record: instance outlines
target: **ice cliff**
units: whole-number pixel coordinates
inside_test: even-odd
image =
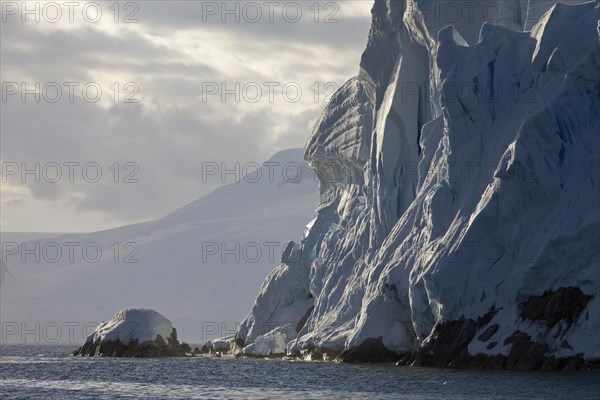
[[[376,0],[372,10],[372,27],[358,73],[333,96],[305,146],[305,157],[320,178],[320,205],[300,244],[290,242],[283,254],[281,265],[266,278],[253,308],[237,334],[243,353],[261,355],[280,352],[284,339],[287,353],[315,358],[326,354],[343,360],[378,361],[397,359],[420,365],[529,369],[575,369],[600,358],[600,133],[600,83],[599,6],[597,2],[515,1]]]

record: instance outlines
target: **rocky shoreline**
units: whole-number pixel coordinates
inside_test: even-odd
[[[569,357],[562,357],[544,356],[544,346],[539,343],[532,341],[530,336],[522,332],[517,332],[509,339],[513,346],[509,355],[490,355],[482,353],[475,355],[469,354],[466,348],[458,346],[440,350],[433,345],[422,347],[416,352],[400,354],[387,350],[380,339],[368,339],[362,346],[341,351],[322,348],[315,348],[294,354],[273,354],[265,356],[244,354],[239,350],[213,350],[205,346],[201,349],[196,348],[192,355],[202,355],[212,357],[222,357],[226,356],[238,358],[271,359],[296,360],[325,362],[379,364],[384,363],[394,363],[399,366],[460,369],[499,370],[533,370],[556,371],[600,371],[600,360],[585,360],[582,353]],[[447,329],[464,337],[473,331],[472,324],[467,321],[453,321],[440,330],[440,337],[444,336],[442,332]],[[435,341],[438,345],[445,340]]]
[[[298,359],[302,360],[353,363],[393,363],[404,366],[469,369],[506,370],[538,370],[567,371],[600,370],[600,360],[586,360],[583,353],[566,356],[554,356],[546,343],[538,342],[529,333],[517,330],[506,336],[501,335],[500,326],[493,318],[501,311],[493,305],[487,313],[476,319],[464,319],[445,321],[434,328],[433,333],[417,351],[409,353],[399,354],[386,348],[381,337],[367,339],[359,346],[341,351],[316,347],[304,349],[297,353],[285,353],[262,355],[249,354],[244,351],[245,343],[241,338],[216,341],[216,348],[210,341],[201,349],[200,353],[210,355],[221,356],[226,354],[237,357]],[[583,311],[592,297],[575,287],[565,287],[552,291],[547,291],[541,295],[530,296],[519,305],[519,318],[537,325],[547,337],[552,330],[555,337],[569,331],[570,327],[579,320]],[[469,346],[477,341],[491,353],[495,348],[508,347],[503,353],[489,354],[480,352],[474,355],[469,352]],[[573,349],[565,338],[562,345],[565,350]]]
[[[532,370],[555,371],[600,371],[600,360],[584,360],[582,353],[572,357],[549,357],[539,353],[538,343],[532,342],[528,336],[521,333],[515,336],[515,351],[506,356],[500,355],[489,355],[481,353],[474,356],[462,351],[454,358],[450,359],[443,355],[438,356],[427,353],[425,347],[414,353],[397,354],[386,349],[378,339],[371,339],[362,347],[340,351],[318,348],[303,351],[299,354],[273,355],[264,356],[248,355],[237,352],[204,350],[192,353],[192,356],[199,355],[210,357],[221,357],[228,356],[238,358],[273,359],[312,361],[323,362],[377,364],[394,363],[398,366],[458,369],[499,370]],[[375,353],[368,351],[375,349]]]

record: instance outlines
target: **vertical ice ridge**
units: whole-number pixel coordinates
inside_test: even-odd
[[[298,251],[303,255],[295,267],[302,271],[312,298],[304,304],[301,295],[291,303],[300,305],[289,318],[299,320],[315,304],[302,331],[287,344],[292,353],[319,347],[334,350],[355,348],[376,338],[388,350],[399,353],[413,351],[428,340],[437,324],[463,318],[476,320],[494,309],[493,320],[503,341],[517,330],[545,339],[549,354],[567,356],[580,352],[589,357],[600,357],[597,344],[582,338],[599,334],[590,319],[580,321],[552,339],[518,315],[520,302],[563,285],[578,287],[592,299],[584,312],[598,316],[600,281],[593,269],[600,267],[596,250],[587,248],[600,222],[594,199],[598,197],[598,164],[600,147],[598,143],[600,87],[597,23],[599,6],[594,3],[549,7],[537,26],[529,26],[534,7],[525,0],[511,6],[501,2],[505,18],[491,22],[482,17],[461,20],[452,26],[434,18],[430,6],[449,3],[420,0],[392,1],[375,0],[372,26],[358,77],[349,81],[331,100],[307,143],[305,156],[321,180],[321,206]],[[280,303],[281,288],[289,287],[291,280],[280,277],[281,283],[271,279],[258,297],[271,299],[263,307]],[[469,350],[503,355],[511,345],[490,349],[471,343]],[[575,262],[551,256],[562,252],[578,258]],[[489,0],[479,0],[477,6],[487,6]],[[551,271],[542,267],[553,259]],[[250,319],[266,311],[254,310]],[[562,340],[569,340],[570,348],[563,347]]]

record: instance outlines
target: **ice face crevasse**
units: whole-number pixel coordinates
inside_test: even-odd
[[[277,328],[293,324],[298,334],[287,343],[291,353],[321,349],[338,351],[356,349],[374,339],[392,353],[413,352],[424,346],[434,346],[441,334],[452,335],[452,326],[461,326],[467,353],[512,357],[511,350],[526,341],[536,344],[544,357],[569,357],[581,354],[587,359],[600,358],[599,300],[600,170],[600,93],[598,7],[597,2],[544,2],[543,12],[530,1],[494,3],[503,9],[503,19],[463,18],[450,27],[430,9],[434,3],[443,7],[446,1],[380,1],[374,1],[372,26],[358,76],[348,81],[331,99],[306,145],[305,157],[320,178],[320,205],[300,244],[290,243],[283,256],[282,263],[266,280],[255,305],[237,335],[248,345]]]

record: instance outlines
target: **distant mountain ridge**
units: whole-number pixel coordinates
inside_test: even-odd
[[[32,249],[38,244],[40,262],[35,262],[35,254],[25,254],[26,262],[21,262],[21,252],[6,256],[8,269],[14,275],[1,287],[1,316],[3,321],[19,325],[18,333],[8,335],[7,340],[21,341],[21,324],[33,329],[35,323],[41,323],[40,331],[46,324],[75,322],[82,328],[86,323],[106,321],[118,310],[124,308],[147,307],[157,309],[174,322],[179,329],[180,338],[189,342],[198,343],[218,336],[227,331],[232,332],[247,313],[247,307],[267,273],[278,263],[287,241],[303,228],[310,219],[318,202],[318,187],[313,173],[303,159],[301,149],[290,149],[278,153],[262,165],[262,179],[257,179],[256,168],[246,168],[252,176],[221,187],[207,195],[161,218],[148,222],[87,234],[71,234],[25,242],[25,248]],[[54,262],[53,244],[58,244],[63,254]],[[96,245],[100,246],[103,258],[94,262]],[[68,243],[74,243],[74,260],[69,260]],[[87,262],[82,255],[82,250],[88,244],[90,254]],[[81,343],[90,331],[76,334]],[[61,342],[67,340],[66,328]],[[42,255],[45,247],[48,254]]]

